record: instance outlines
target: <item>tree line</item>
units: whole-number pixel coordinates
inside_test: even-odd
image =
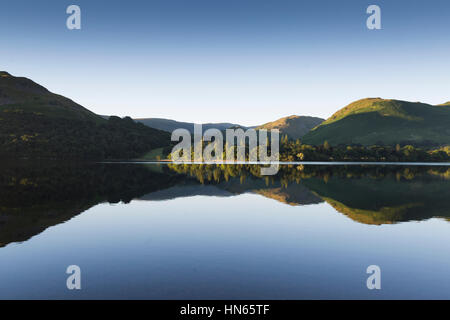
[[[128,117],[122,119],[114,116],[100,122],[45,116],[29,112],[15,113],[5,113],[0,113],[0,158],[45,158],[68,159],[129,159],[141,156],[152,149],[166,146],[170,140],[170,134],[165,132],[147,127],[143,124],[137,123]]]

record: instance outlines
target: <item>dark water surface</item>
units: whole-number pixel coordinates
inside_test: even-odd
[[[435,166],[333,166],[283,165],[278,175],[261,178],[258,165],[228,165],[90,164],[16,163],[0,165],[0,299],[23,298],[69,298],[228,299],[400,299],[421,298],[450,299],[450,168]],[[66,286],[66,267],[78,264],[82,273],[82,290],[68,290]],[[381,269],[381,290],[368,290],[366,267],[377,264]]]

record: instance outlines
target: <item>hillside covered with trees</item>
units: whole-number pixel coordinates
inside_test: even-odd
[[[51,92],[27,78],[15,77],[6,72],[0,72],[0,158],[41,158],[86,159],[126,159],[138,157],[153,149],[166,146],[170,140],[170,135],[166,132],[150,128],[135,122],[130,118],[109,117],[108,121],[69,99]]]

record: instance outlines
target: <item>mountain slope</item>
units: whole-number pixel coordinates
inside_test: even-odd
[[[142,118],[138,119],[134,119],[135,121],[143,124],[149,127],[156,129],[165,131],[170,133],[179,128],[186,129],[193,134],[194,130],[194,123],[186,122],[181,122],[173,120],[168,119],[156,118]],[[206,123],[202,125],[203,131],[212,128],[218,129],[222,131],[229,128],[236,126],[242,127],[243,128],[247,128],[245,127],[231,123]]]
[[[259,129],[265,129],[267,130],[276,129],[280,130],[280,136],[286,135],[291,139],[297,139],[301,138],[306,134],[312,129],[321,124],[325,120],[320,118],[315,117],[303,116],[299,116],[293,115],[291,116],[282,118],[272,122],[267,123],[256,128]]]
[[[318,145],[327,141],[332,145],[344,144],[381,145],[409,144],[418,145],[450,145],[450,108],[426,104],[395,100],[387,100],[379,98],[369,98],[354,102],[337,112],[319,126],[315,128],[304,137],[304,143]]]
[[[0,71],[0,106],[4,112],[7,110],[18,110],[55,117],[60,117],[70,119],[92,120],[101,123],[102,119],[92,112],[69,99],[59,95],[52,93],[45,88],[29,79],[22,77],[15,77],[4,71]]]
[[[152,149],[168,145],[170,140],[170,135],[163,131],[152,129],[136,123],[130,118],[111,117],[106,120],[69,99],[51,92],[27,78],[15,77],[4,71],[0,73],[0,156],[4,158],[72,158],[82,159],[129,158],[137,157]]]

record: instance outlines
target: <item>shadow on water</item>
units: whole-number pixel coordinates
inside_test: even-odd
[[[198,195],[227,197],[247,193],[254,193],[292,206],[318,204],[325,201],[339,212],[358,222],[368,224],[386,224],[437,217],[450,219],[450,168],[420,166],[410,167],[388,166],[282,166],[277,176],[260,176],[258,165],[198,165],[118,164],[24,163],[2,163],[0,169],[0,247],[13,242],[25,241],[49,227],[66,221],[95,205],[105,202],[114,203],[122,202],[127,203],[134,199],[153,201],[161,201]]]
[[[95,164],[27,163],[1,164],[0,177],[0,246],[4,246],[11,242],[24,241],[52,226],[68,220],[97,204],[105,202],[114,203],[122,202],[127,203],[133,199],[158,190],[172,186],[181,180],[179,175],[171,175],[149,169],[143,166],[129,165],[116,166]]]

